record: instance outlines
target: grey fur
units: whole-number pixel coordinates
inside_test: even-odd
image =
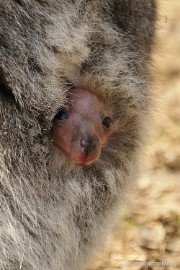
[[[137,174],[138,168],[138,152],[143,140],[149,101],[147,62],[149,62],[153,40],[156,11],[154,0],[50,0],[0,0],[0,7],[0,269],[47,270],[77,270],[84,269],[84,265],[94,249],[98,244],[102,236],[115,214],[117,208]],[[58,109],[65,104],[71,84],[79,87],[88,89],[101,96],[102,100],[112,107],[114,118],[117,124],[117,130],[103,149],[99,160],[90,166],[84,167],[71,164],[64,155],[55,149],[51,141],[50,134],[51,122]]]

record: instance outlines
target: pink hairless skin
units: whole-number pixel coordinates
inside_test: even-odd
[[[54,118],[53,122],[52,133],[54,145],[60,149],[72,160],[77,164],[84,165],[88,165],[95,161],[99,158],[101,151],[102,146],[106,144],[107,141],[113,130],[113,124],[111,118],[111,113],[99,99],[95,94],[85,89],[77,88],[70,94],[69,99],[70,99],[69,106],[61,109]]]

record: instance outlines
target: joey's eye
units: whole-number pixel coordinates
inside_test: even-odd
[[[69,118],[69,116],[66,110],[65,109],[61,109],[55,116],[55,119],[60,120],[65,120]]]
[[[110,127],[111,119],[110,117],[105,117],[102,122],[102,123],[105,128],[109,128]]]

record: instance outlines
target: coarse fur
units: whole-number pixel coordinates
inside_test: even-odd
[[[150,60],[150,53],[152,48],[156,15],[156,6],[154,0],[33,0],[0,0],[0,7],[0,269],[47,270],[77,270],[84,269],[86,262],[92,251],[96,247],[128,190],[137,175],[138,169],[138,153],[143,141],[144,128],[147,124],[147,117],[149,98],[147,64]],[[58,110],[66,104],[68,93],[72,87],[83,88],[93,92],[112,108],[114,121],[118,127],[102,150],[99,160],[88,166],[78,166],[69,161],[63,153],[56,149],[51,140],[50,132],[52,121]]]

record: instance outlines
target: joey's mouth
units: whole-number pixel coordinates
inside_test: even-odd
[[[72,158],[75,163],[79,165],[89,165],[93,163],[98,160],[99,156],[100,156],[100,152],[98,151],[90,153],[87,155],[83,153],[81,153],[74,155],[72,155]]]

